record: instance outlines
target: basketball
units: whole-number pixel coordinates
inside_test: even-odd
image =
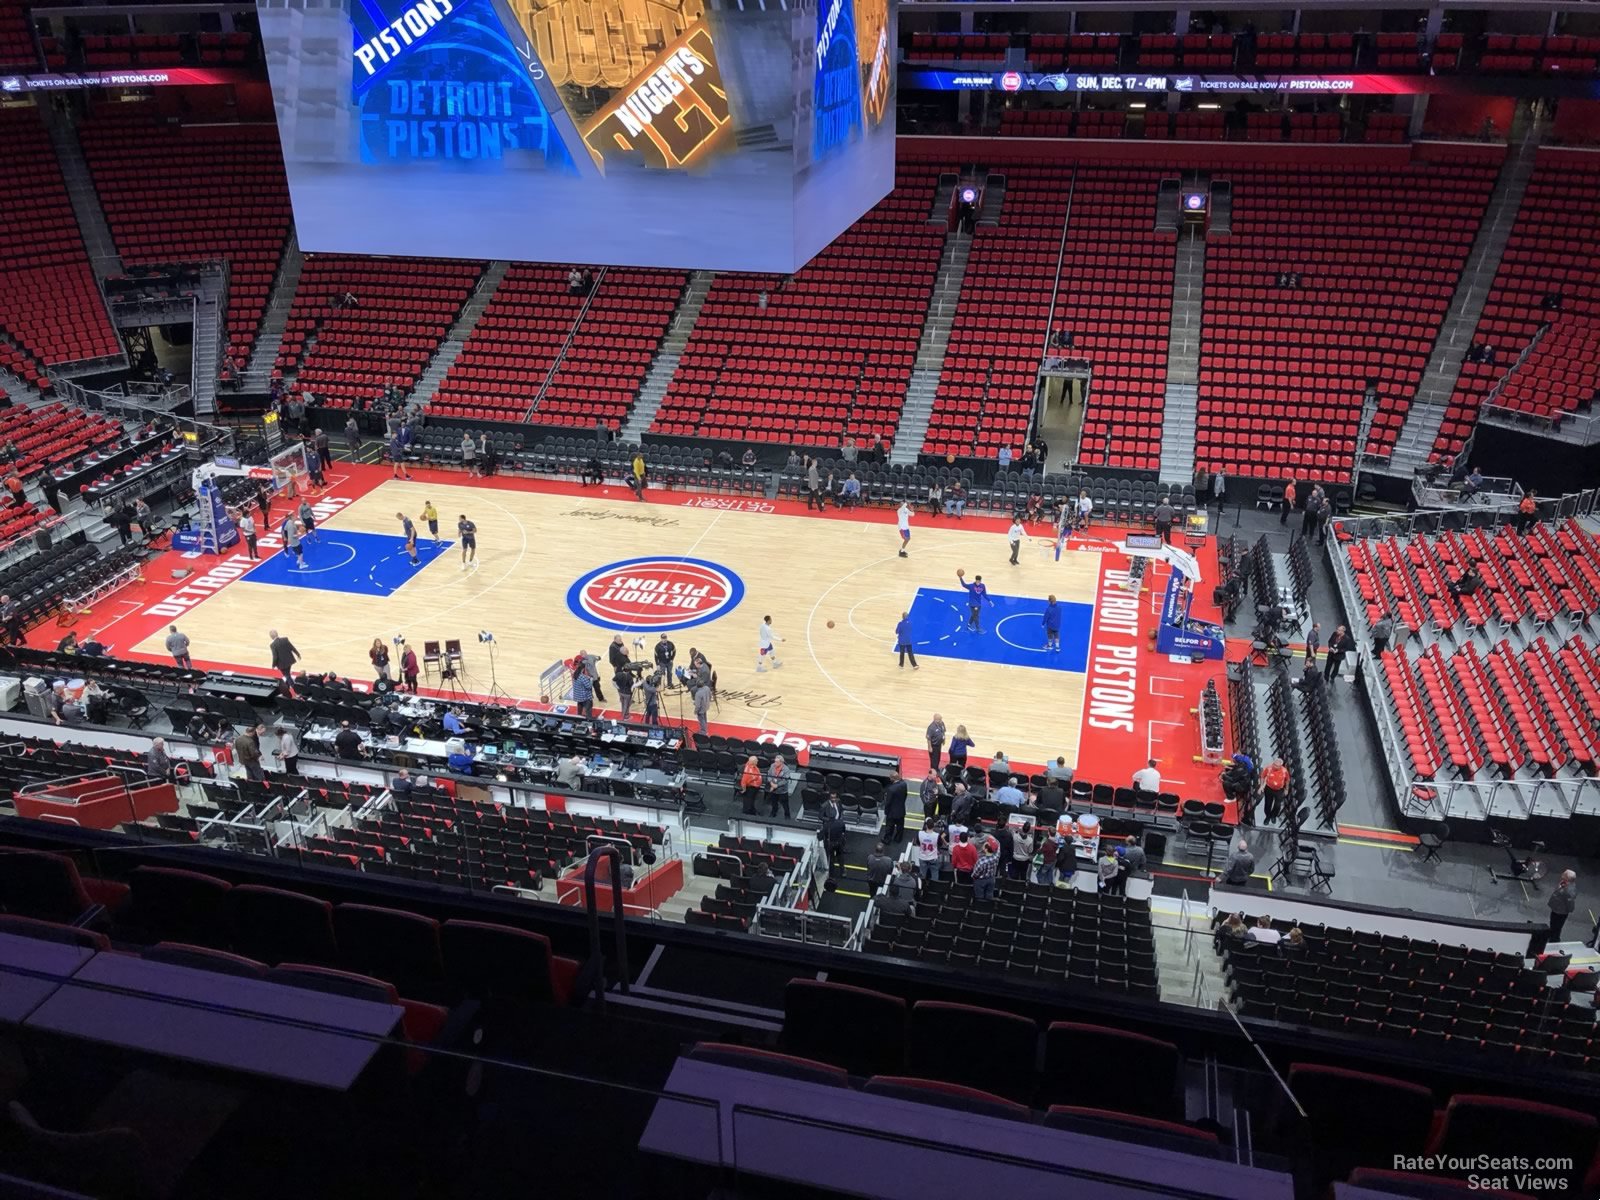
[[[958,568],[956,572],[958,578],[964,578],[964,570]]]
[[[826,622],[827,628],[831,629],[835,627],[835,623],[833,620],[829,620]]]

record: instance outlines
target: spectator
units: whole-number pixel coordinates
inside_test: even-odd
[[[1131,834],[1125,838],[1123,853],[1123,862],[1126,875],[1130,875],[1142,873],[1147,869],[1147,856],[1140,843],[1137,835]]]
[[[928,750],[929,765],[932,771],[938,770],[947,732],[946,726],[940,714],[935,713],[925,731],[925,740]]]
[[[1157,760],[1151,757],[1145,767],[1135,772],[1132,777],[1132,786],[1137,790],[1152,793],[1160,792],[1161,780]]]
[[[882,838],[886,844],[897,847],[903,843],[908,787],[897,768],[891,771],[891,781],[884,790],[882,798]]]
[[[1239,839],[1234,850],[1223,865],[1222,882],[1235,886],[1247,886],[1255,868],[1255,860],[1245,839]]]
[[[1526,536],[1538,521],[1538,502],[1535,492],[1529,489],[1518,503],[1518,512],[1517,529],[1519,534]]]
[[[784,756],[777,753],[769,766],[766,783],[769,805],[768,818],[776,818],[781,812],[785,819],[790,819],[790,795],[791,779]]]
[[[894,861],[886,851],[884,843],[879,841],[866,859],[867,884],[869,892],[875,892],[887,882],[895,867]]]
[[[1011,878],[1025,881],[1028,877],[1030,865],[1035,854],[1036,842],[1036,829],[1030,822],[1021,826],[1013,835],[1012,860],[1009,866]]]
[[[898,886],[901,877],[897,876],[894,882],[879,895],[874,896],[872,903],[877,907],[880,913],[890,915],[915,915],[914,897],[916,893],[914,887],[909,888]],[[902,864],[904,868],[910,864]],[[914,882],[916,876],[911,877]]]
[[[1262,914],[1257,920],[1256,925],[1249,930],[1246,936],[1247,941],[1268,945],[1277,945],[1280,941],[1282,936],[1280,932],[1272,927],[1271,918],[1266,914]]]
[[[964,783],[957,783],[952,790],[950,809],[950,822],[967,828],[971,822],[976,800]]]
[[[975,743],[968,733],[964,724],[958,724],[949,745],[948,758],[949,765],[957,776],[966,769],[969,753]]]
[[[1392,616],[1386,613],[1379,617],[1372,627],[1372,651],[1374,656],[1380,656],[1387,651],[1394,629],[1395,622]]]
[[[1097,873],[1100,892],[1107,894],[1116,894],[1117,884],[1121,874],[1120,862],[1108,840],[1102,843],[1100,856],[1097,863]]]
[[[964,829],[957,835],[958,839],[950,848],[951,863],[957,882],[969,882],[972,878],[972,873],[979,856],[977,846],[971,841],[969,832]]]
[[[1039,848],[1039,866],[1037,872],[1037,883],[1047,887],[1054,887],[1058,861],[1063,847],[1064,839],[1059,836],[1043,835]]]
[[[852,472],[840,487],[839,508],[850,508],[859,506],[861,502],[861,485],[856,475]]]
[[[1482,578],[1475,565],[1469,564],[1459,577],[1446,586],[1451,595],[1458,597],[1465,595],[1470,597],[1478,590],[1482,583]]]
[[[819,813],[819,831],[828,859],[828,876],[834,880],[843,877],[845,866],[846,826],[842,808],[837,792],[830,792]]]
[[[1229,915],[1217,932],[1216,941],[1219,951],[1228,947],[1242,945],[1245,941],[1249,932],[1242,912],[1237,912]]]
[[[1304,949],[1304,934],[1298,926],[1293,926],[1288,930],[1280,944],[1280,951],[1286,953],[1297,952]]]
[[[1549,921],[1550,941],[1559,941],[1567,918],[1574,909],[1578,892],[1576,872],[1570,869],[1563,872],[1557,885],[1553,890],[1547,903],[1551,913]]]
[[[1011,767],[1009,760],[1003,751],[997,750],[994,757],[987,768],[987,772],[992,775],[997,774],[1005,775],[1010,773]]]
[[[261,751],[259,739],[265,727],[259,723],[249,727],[235,737],[233,745],[234,760],[243,768],[247,779],[257,782],[264,782],[264,774],[261,764]]]
[[[145,756],[145,772],[151,778],[170,782],[175,776],[175,764],[168,752],[164,738],[157,737],[153,741],[150,749]]]
[[[941,880],[941,820],[935,818],[932,822],[926,821],[918,833],[916,849],[916,865],[922,879],[937,882]]]
[[[1000,858],[1000,849],[998,841],[993,838],[986,838],[982,854],[977,854],[970,871],[973,887],[974,900],[991,900],[995,897],[997,875]]]
[[[955,480],[945,492],[944,509],[945,515],[962,519],[967,501],[966,491],[961,481]]]
[[[1050,780],[1070,784],[1074,774],[1073,769],[1066,764],[1064,756],[1058,756],[1055,762],[1046,766],[1045,775]]]
[[[756,801],[763,788],[763,775],[757,756],[749,755],[743,767],[740,779],[739,793],[742,815],[756,816]]]
[[[997,803],[1010,807],[1020,808],[1026,803],[1027,797],[1017,786],[1018,781],[1016,776],[1010,776],[1006,784],[997,789],[992,797]]]

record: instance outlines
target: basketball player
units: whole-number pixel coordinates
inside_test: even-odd
[[[758,633],[758,649],[757,672],[765,672],[764,661],[770,656],[774,669],[781,668],[782,664],[776,655],[774,643],[785,640],[773,632],[771,615],[764,615]]]
[[[476,525],[462,513],[458,517],[458,534],[461,546],[462,558],[462,570],[476,569]]]
[[[969,595],[967,630],[982,634],[981,621],[982,606],[986,603],[993,604],[981,575],[975,575],[973,582],[969,583],[964,579],[964,570],[958,569],[956,573],[961,585]]]
[[[315,513],[310,504],[308,499],[302,498],[298,511],[299,521],[306,531],[306,536],[309,540],[320,541],[316,534]]]
[[[430,537],[432,541],[438,542],[439,520],[437,510],[430,499],[425,505],[420,517],[427,523],[430,530]]]
[[[1042,616],[1042,624],[1046,639],[1046,649],[1050,651],[1060,651],[1061,611],[1055,595],[1051,593],[1048,597],[1047,604]]]
[[[402,513],[397,512],[396,517],[401,521],[406,545],[406,550],[410,561],[413,566],[419,565],[416,543],[416,532],[415,525],[409,517]]]
[[[898,524],[898,529],[901,541],[901,546],[897,556],[904,558],[908,556],[908,549],[912,531],[910,526],[912,511],[908,503],[902,502],[897,512]]]
[[[295,561],[292,570],[304,570],[304,551],[302,543],[304,530],[298,521],[291,518],[284,522],[284,541],[286,549],[294,556]]]

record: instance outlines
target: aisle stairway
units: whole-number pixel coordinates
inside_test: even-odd
[[[270,386],[272,371],[278,354],[304,261],[298,242],[297,231],[291,226],[267,306],[244,376],[245,387],[249,390],[264,391]]]
[[[927,433],[939,381],[943,370],[954,318],[970,256],[971,237],[956,233],[947,237],[900,418],[893,440],[890,461],[897,464],[914,465]]]
[[[447,337],[434,354],[428,366],[419,379],[413,393],[416,402],[425,406],[431,401],[452,365],[453,366],[510,267],[510,262],[497,260],[490,262],[475,287],[472,295],[451,327]]]
[[[1198,415],[1199,358],[1205,273],[1206,244],[1197,226],[1191,225],[1179,235],[1174,266],[1172,308],[1163,409],[1160,479],[1173,483],[1188,483],[1194,474],[1195,431]]]
[[[1426,366],[1424,377],[1402,426],[1389,465],[1393,472],[1407,475],[1425,463],[1434,444],[1495,279],[1508,240],[1533,171],[1542,122],[1530,120],[1524,134],[1507,156],[1459,281],[1449,311]]]
[[[659,409],[710,288],[713,276],[710,271],[695,271],[691,275],[659,350],[646,375],[635,404],[618,435],[620,441],[637,443],[650,427]]]

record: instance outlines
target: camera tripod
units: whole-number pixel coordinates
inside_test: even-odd
[[[1546,867],[1543,861],[1535,856],[1543,852],[1546,843],[1533,840],[1528,857],[1518,858],[1513,848],[1510,836],[1499,830],[1491,830],[1492,843],[1506,851],[1510,870],[1503,871],[1490,867],[1491,876],[1497,881],[1514,881],[1523,886],[1525,895],[1530,884],[1537,892],[1538,881],[1546,875]]]
[[[503,700],[508,707],[515,707],[517,700],[498,683],[496,660],[496,641],[491,637],[487,642],[491,667],[491,685],[488,694],[490,704],[498,704]]]

